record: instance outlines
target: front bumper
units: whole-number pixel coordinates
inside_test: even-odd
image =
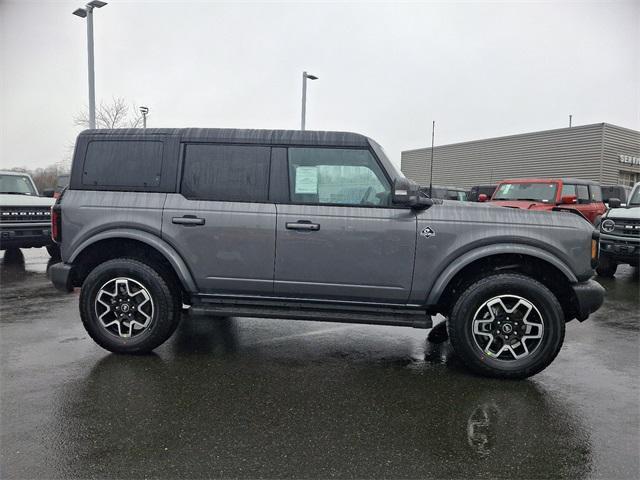
[[[640,258],[640,240],[634,238],[622,237],[618,237],[610,235],[606,235],[602,234],[600,238],[600,255],[609,257],[620,263],[628,263],[634,265],[638,265]]]
[[[576,317],[579,321],[583,321],[587,319],[591,313],[594,313],[603,305],[605,289],[600,284],[593,280],[590,280],[572,285],[572,287],[574,294]]]
[[[36,225],[0,225],[0,249],[5,250],[11,248],[34,248],[46,246],[52,244],[50,224]]]
[[[53,265],[49,268],[48,273],[49,278],[57,290],[68,292],[73,291],[72,276],[72,266],[65,263],[60,262]]]

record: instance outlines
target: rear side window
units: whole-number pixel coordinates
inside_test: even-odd
[[[181,192],[187,199],[248,202],[268,202],[268,185],[271,147],[257,146],[240,146],[222,145],[190,144],[185,147],[184,167],[181,188]]]
[[[163,151],[163,143],[159,141],[91,141],[88,145],[85,158],[82,179],[82,184],[86,186],[125,187],[143,188],[148,187],[156,187],[160,186]]]
[[[600,187],[593,185],[592,185],[588,188],[590,189],[591,197],[591,201],[594,202],[602,202],[602,192]]]

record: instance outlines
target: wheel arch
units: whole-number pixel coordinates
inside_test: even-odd
[[[575,317],[573,301],[563,302],[562,298],[572,298],[574,294],[571,285],[578,282],[577,277],[565,263],[554,255],[539,248],[527,245],[509,244],[501,244],[473,250],[464,254],[453,262],[440,274],[427,298],[427,304],[430,308],[446,315],[451,307],[457,295],[473,281],[495,271],[512,271],[522,273],[538,280],[550,289],[558,298],[563,307],[567,321]]]
[[[120,256],[145,260],[151,259],[162,264],[179,283],[185,292],[197,292],[196,284],[188,267],[178,252],[169,244],[154,234],[134,229],[116,229],[102,232],[87,239],[78,245],[69,256],[67,262],[76,266],[74,277],[75,283],[81,283],[88,273],[99,263]]]

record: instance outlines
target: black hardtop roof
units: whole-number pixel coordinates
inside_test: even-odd
[[[162,135],[177,136],[183,141],[192,142],[209,142],[281,145],[303,145],[345,147],[369,147],[369,138],[360,134],[348,132],[321,131],[281,130],[246,129],[200,128],[151,128],[145,129],[132,128],[128,129],[104,129],[84,130],[79,136],[128,136],[145,137]]]

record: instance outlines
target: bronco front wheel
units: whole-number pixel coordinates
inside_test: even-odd
[[[525,378],[539,372],[548,366],[558,354],[564,338],[565,322],[562,309],[556,297],[548,288],[532,278],[520,274],[506,273],[489,276],[468,287],[454,304],[449,321],[450,339],[455,351],[469,368],[478,373],[488,376],[504,378]]]

